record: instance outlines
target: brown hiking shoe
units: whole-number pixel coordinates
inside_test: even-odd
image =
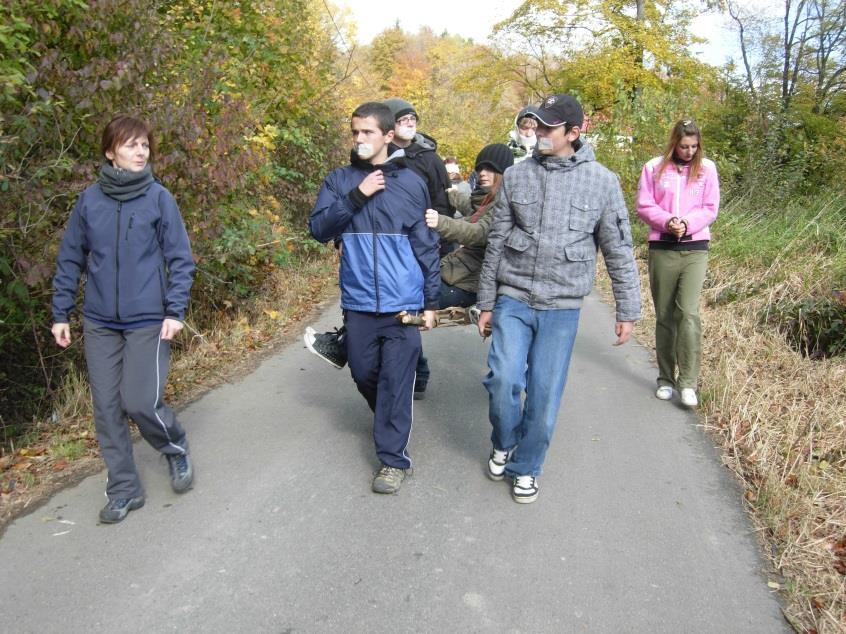
[[[385,494],[392,494],[398,491],[406,475],[406,471],[402,469],[383,464],[375,475],[372,482],[372,491],[376,493]]]

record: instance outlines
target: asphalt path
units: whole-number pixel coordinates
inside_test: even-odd
[[[54,496],[47,505],[13,523],[0,540],[0,629],[9,632],[664,632],[788,632],[776,595],[769,588],[754,533],[741,505],[741,492],[691,412],[653,397],[655,371],[647,350],[636,343],[614,348],[612,310],[593,295],[586,301],[555,437],[547,457],[538,500],[529,506],[512,503],[507,482],[489,482],[483,468],[490,448],[486,393],[481,383],[488,348],[471,327],[450,327],[423,334],[433,374],[426,400],[416,402],[411,446],[415,471],[396,496],[371,494],[370,481],[377,464],[371,440],[371,415],[348,375],[313,357],[299,341],[284,348],[243,379],[220,387],[184,409],[179,416],[188,431],[198,475],[193,490],[181,496],[170,491],[165,461],[143,442],[134,446],[148,501],[119,525],[98,525],[97,512],[104,503],[104,472]],[[317,329],[339,324],[337,305],[323,312]]]

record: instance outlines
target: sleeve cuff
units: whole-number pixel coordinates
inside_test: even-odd
[[[367,202],[369,200],[367,196],[364,195],[358,187],[354,187],[348,194],[347,196],[353,207],[357,210],[361,209]]]

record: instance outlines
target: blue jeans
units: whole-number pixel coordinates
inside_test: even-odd
[[[489,372],[483,383],[489,393],[489,416],[492,427],[491,441],[496,449],[514,449],[505,471],[511,475],[540,475],[547,450],[554,430],[579,321],[580,309],[536,310],[521,302],[506,296],[499,296],[494,309],[492,323],[492,342],[488,357]],[[521,398],[525,391],[525,403]]]
[[[441,285],[439,303],[439,308],[442,309],[453,307],[469,307],[476,303],[476,294],[445,283],[441,280]],[[428,383],[431,374],[427,358],[421,353],[417,363],[416,374],[416,381],[424,383]]]

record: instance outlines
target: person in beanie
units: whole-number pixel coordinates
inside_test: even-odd
[[[154,143],[149,126],[138,118],[118,115],[103,130],[101,147],[105,159],[97,182],[82,192],[73,210],[60,247],[53,284],[53,335],[58,346],[65,348],[71,343],[69,316],[73,312],[81,274],[87,274],[83,306],[84,348],[93,400],[96,435],[108,473],[106,492],[108,502],[98,515],[103,523],[117,523],[145,503],[144,490],[133,459],[132,441],[127,416],[136,422],[143,439],[168,458],[172,489],[179,494],[188,490],[194,481],[186,433],[163,398],[170,357],[170,341],[182,329],[195,267],[187,233],[174,197],[154,178],[149,162]]]
[[[475,304],[480,270],[484,256],[490,224],[491,214],[487,213],[491,207],[502,182],[503,174],[513,163],[512,154],[504,144],[487,145],[477,156],[475,168],[479,176],[479,185],[468,199],[469,208],[465,218],[455,219],[442,215],[431,209],[426,212],[427,225],[438,232],[442,237],[461,244],[459,248],[440,259],[441,283],[439,308],[444,309],[452,307],[469,307]],[[431,376],[428,359],[421,354],[417,369],[418,377],[422,373],[428,382]]]
[[[611,279],[616,305],[616,346],[627,342],[641,309],[639,276],[634,259],[628,214],[617,175],[597,162],[590,147],[579,140],[584,111],[576,99],[564,93],[550,96],[528,114],[537,120],[537,144],[533,156],[506,171],[503,184],[493,208],[490,231],[478,289],[477,304],[481,312],[477,327],[484,338],[486,326],[492,326],[492,341],[488,359],[489,372],[483,383],[489,393],[489,416],[492,427],[492,448],[487,465],[487,475],[494,481],[510,475],[512,499],[519,503],[533,503],[538,497],[538,481],[555,425],[576,334],[582,301],[593,286],[597,248],[601,249]]]
[[[481,150],[476,159],[474,172],[478,175],[480,169],[487,168],[488,172],[485,183],[477,182],[475,189],[467,193],[453,189],[448,192],[451,203],[460,214],[466,217],[473,215],[477,210],[471,202],[474,196],[479,200],[491,191],[491,184],[497,175],[501,176],[507,168],[514,164],[513,155],[508,147],[502,144],[490,144]],[[443,238],[461,244],[466,244],[464,240],[451,237],[446,233],[442,233]],[[445,220],[442,226],[453,225],[449,222],[454,218],[444,216]],[[427,219],[429,215],[427,211]]]
[[[418,174],[426,183],[430,196],[432,208],[444,215],[452,216],[454,210],[450,206],[446,191],[451,185],[444,163],[437,154],[438,141],[416,129],[420,118],[415,108],[409,102],[399,98],[391,98],[383,101],[391,110],[396,122],[391,151],[402,148],[405,152],[407,166]]]
[[[350,165],[333,170],[324,180],[309,220],[310,233],[319,241],[339,240],[342,244],[340,273],[341,301],[347,333],[347,356],[353,380],[374,414],[373,437],[380,466],[372,481],[372,490],[377,493],[396,493],[412,464],[407,449],[411,430],[414,375],[421,344],[418,327],[405,325],[395,318],[402,311],[416,313],[423,309],[426,330],[433,327],[440,285],[436,234],[425,225],[425,213],[430,201],[425,183],[411,170],[406,168],[402,149],[389,154],[389,145],[394,136],[394,119],[389,107],[377,102],[368,102],[358,107],[351,116],[352,148]]]

